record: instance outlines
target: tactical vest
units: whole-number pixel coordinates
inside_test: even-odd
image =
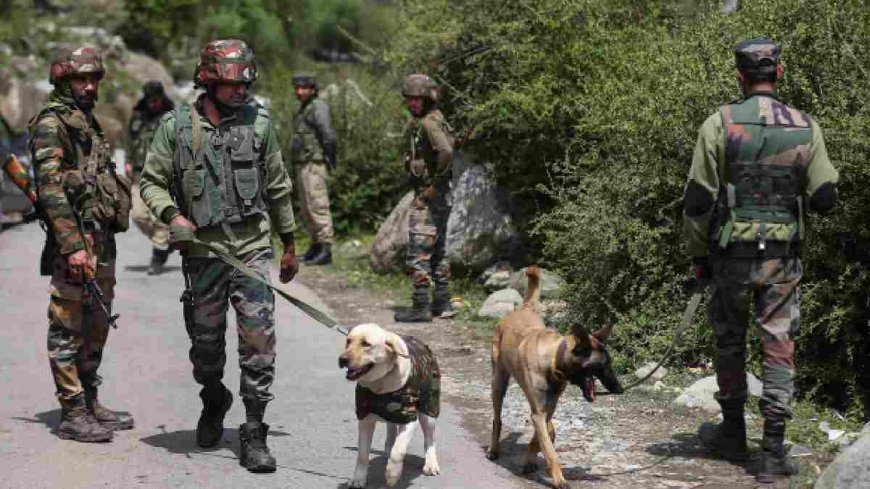
[[[718,204],[720,226],[713,242],[718,245],[717,253],[740,257],[794,256],[798,253],[802,232],[803,208],[801,190],[802,176],[809,161],[812,132],[810,120],[807,116],[767,95],[754,95],[743,101],[726,105],[720,109],[725,135],[725,145],[720,150],[722,181]]]
[[[259,110],[251,104],[239,111],[237,118],[229,124],[216,127],[210,136],[201,128],[201,115],[187,103],[175,108],[174,194],[183,214],[200,228],[218,225],[237,224],[252,216],[266,216],[268,209],[265,194],[267,178],[265,162],[261,156],[263,141],[255,132],[254,124]]]
[[[428,184],[430,175],[438,175],[437,156],[432,147],[423,125],[423,118],[434,118],[448,136],[451,146],[455,143],[452,128],[437,108],[416,121],[410,136],[410,150],[406,169],[414,184]],[[444,180],[450,180],[452,176],[452,169],[444,175]]]
[[[291,146],[291,155],[294,162],[323,161],[324,155],[321,140],[321,136],[318,134],[316,124],[312,119],[314,118],[315,104],[321,104],[325,103],[317,99],[313,99],[296,113],[293,126],[294,130],[293,140]]]

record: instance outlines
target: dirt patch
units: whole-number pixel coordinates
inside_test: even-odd
[[[672,406],[669,401],[677,395],[672,392],[638,388],[621,396],[601,396],[594,404],[586,403],[578,388],[570,387],[559,404],[554,418],[557,432],[556,448],[566,477],[574,487],[621,488],[694,488],[717,489],[758,487],[753,477],[759,462],[758,438],[750,440],[752,458],[743,467],[710,458],[694,434],[703,421],[717,421],[701,412]],[[298,279],[315,290],[334,309],[338,321],[349,326],[367,322],[374,322],[396,333],[413,335],[427,343],[436,354],[442,371],[442,387],[445,401],[458,408],[463,415],[464,425],[474,436],[482,452],[489,444],[492,411],[490,401],[490,355],[488,342],[474,339],[471,330],[460,321],[437,320],[421,324],[398,324],[393,321],[395,298],[388,293],[351,285],[331,268],[303,267]],[[529,488],[551,487],[543,459],[539,457],[540,471],[531,475],[520,475],[520,459],[533,432],[529,419],[529,410],[524,395],[513,382],[504,402],[503,433],[499,463],[516,475]],[[771,489],[809,487],[824,465],[830,462],[830,456],[814,455],[802,458],[802,475],[791,482],[786,481],[762,486]]]

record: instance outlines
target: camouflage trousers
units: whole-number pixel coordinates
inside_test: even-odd
[[[57,396],[63,406],[82,395],[84,391],[96,391],[102,380],[98,372],[109,331],[108,321],[95,298],[84,293],[82,284],[73,282],[68,279],[69,270],[66,257],[59,255],[54,258],[48,310],[49,325],[47,339],[48,356]],[[111,252],[97,262],[97,282],[107,302],[114,298],[115,274],[114,243],[111,243]],[[106,247],[100,238],[95,238],[95,251],[99,257]]]
[[[169,250],[169,226],[158,219],[150,210],[141,198],[137,184],[133,186],[132,195],[132,202],[133,204],[131,216],[133,221],[141,231],[144,234],[149,237],[154,249],[165,250]]]
[[[325,162],[303,162],[299,167],[298,173],[301,213],[302,219],[309,234],[316,243],[332,243],[334,239],[333,223],[330,208],[327,181],[327,170]]]
[[[741,403],[747,398],[745,367],[746,351],[746,337],[751,299],[753,304],[752,313],[753,323],[759,327],[763,350],[763,390],[759,405],[763,418],[770,420],[780,420],[792,417],[791,404],[793,393],[795,337],[799,330],[800,316],[800,297],[799,286],[802,274],[801,264],[798,258],[769,259],[763,260],[730,258],[713,261],[713,281],[708,291],[708,316],[716,337],[716,357],[715,364],[719,389],[717,399],[724,405],[730,402]]]
[[[446,234],[447,222],[451,209],[447,202],[446,190],[437,192],[433,198],[427,200],[420,192],[416,194],[409,213],[408,238],[406,261],[406,271],[411,278],[414,286],[419,287],[429,286],[433,281],[436,285],[442,285],[446,286],[450,278],[450,267],[446,256]]]
[[[268,401],[274,397],[269,391],[274,379],[275,346],[274,311],[274,296],[272,291],[264,285],[243,275],[217,258],[199,257],[188,257],[183,259],[183,268],[188,280],[192,301],[186,302],[184,312],[187,331],[192,343],[189,354],[193,367],[194,380],[208,389],[216,387],[222,380],[226,359],[226,344],[227,314],[230,303],[236,311],[239,361],[241,371],[240,396],[244,399]],[[251,268],[268,281],[272,250],[266,249],[257,251],[242,259]]]

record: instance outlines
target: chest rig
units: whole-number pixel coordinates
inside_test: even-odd
[[[316,107],[315,104],[324,102],[314,99],[298,110],[294,118],[294,131],[293,140],[291,146],[292,157],[294,161],[304,162],[309,161],[324,161],[324,156],[321,141],[321,136],[318,132],[316,124],[314,120]]]
[[[265,197],[266,167],[261,155],[263,141],[256,135],[254,125],[257,115],[257,107],[249,106],[244,107],[232,121],[222,123],[212,131],[203,130],[199,113],[189,105],[185,104],[175,109],[175,138],[174,165],[175,181],[174,190],[176,202],[181,206],[181,212],[198,227],[224,226],[241,223],[250,216],[266,215],[268,209]]]
[[[767,95],[755,95],[741,102],[730,104],[720,109],[725,133],[724,154],[719,155],[724,164],[720,170],[723,183],[718,200],[718,212],[720,224],[716,241],[719,249],[715,251],[733,256],[791,256],[797,254],[802,233],[803,208],[801,190],[801,179],[809,161],[812,132],[809,117]]]

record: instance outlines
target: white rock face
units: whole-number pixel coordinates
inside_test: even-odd
[[[814,485],[814,489],[866,489],[870,483],[870,422],[865,427],[857,441],[845,450],[828,466]]]
[[[413,192],[408,192],[400,201],[380,227],[371,248],[369,256],[371,268],[377,273],[388,273],[402,270],[405,258],[408,236],[408,228],[409,214],[414,196]]]
[[[503,289],[492,294],[486,299],[477,313],[478,316],[500,319],[506,316],[515,309],[518,305],[522,304],[523,299],[517,291],[513,289]]]
[[[699,408],[712,413],[717,413],[721,411],[721,407],[715,398],[715,393],[719,390],[715,375],[700,379],[683,391],[681,395],[674,400],[674,404],[692,408]],[[760,396],[762,392],[762,383],[752,374],[747,372],[747,383],[749,394],[756,397]]]

